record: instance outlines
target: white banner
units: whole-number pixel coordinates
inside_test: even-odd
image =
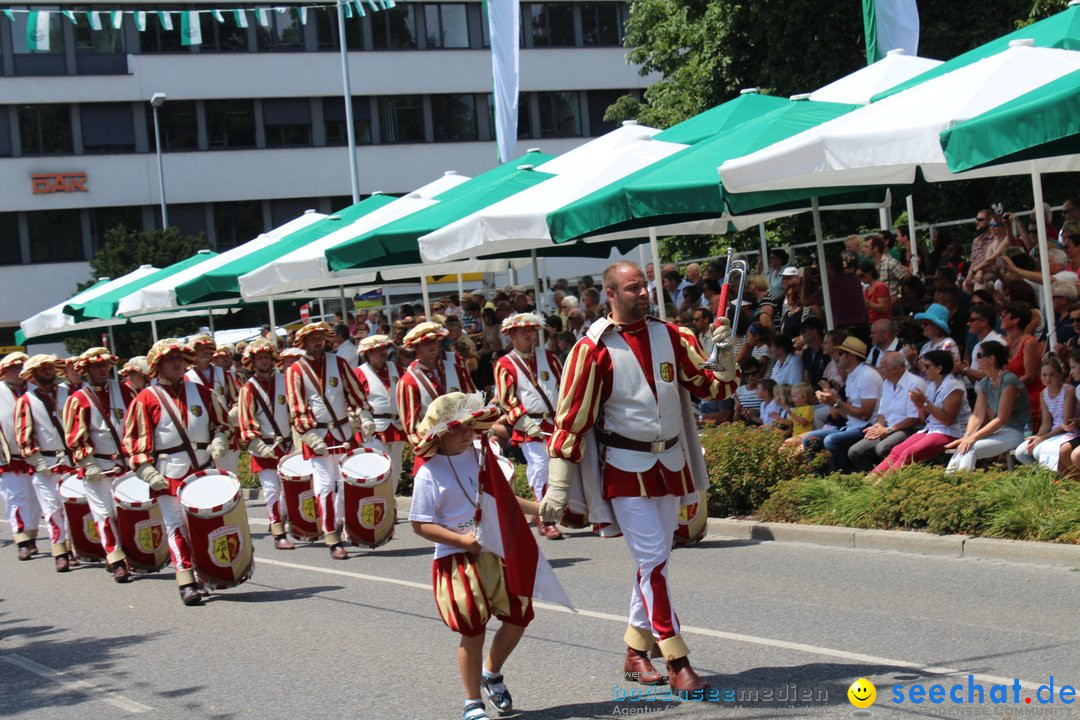
[[[485,0],[484,5],[487,14],[491,47],[496,139],[500,162],[507,162],[514,157],[517,139],[519,75],[520,3],[516,0]]]

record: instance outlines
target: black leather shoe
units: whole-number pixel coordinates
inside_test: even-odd
[[[202,599],[194,585],[186,585],[179,588],[179,592],[182,603],[186,606],[196,606],[202,604]]]

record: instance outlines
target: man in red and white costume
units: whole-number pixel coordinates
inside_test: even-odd
[[[547,486],[549,458],[545,440],[554,430],[554,418],[562,367],[557,357],[549,351],[537,349],[538,332],[543,326],[542,318],[532,313],[517,313],[506,318],[501,325],[501,333],[510,337],[512,346],[510,351],[498,359],[495,366],[496,397],[505,414],[506,422],[514,428],[510,443],[519,447],[526,459],[528,481],[538,503],[542,499]],[[551,540],[563,538],[555,522],[541,523],[538,518],[539,533]]]
[[[49,529],[52,555],[58,572],[65,572],[79,563],[71,552],[68,529],[59,490],[60,477],[73,467],[67,452],[61,415],[63,408],[58,403],[58,373],[65,365],[53,355],[34,355],[24,362],[20,377],[28,382],[27,390],[17,399],[15,407],[15,422],[16,440],[19,450],[26,461],[34,470],[32,477],[33,487]]]
[[[252,473],[258,477],[263,493],[276,549],[291,550],[294,546],[287,536],[282,515],[282,489],[277,467],[280,459],[292,449],[292,437],[284,376],[275,366],[279,360],[276,344],[263,338],[257,338],[246,347],[243,358],[244,366],[253,372],[253,376],[241,386],[238,401],[240,442],[248,447]]]
[[[125,553],[120,546],[112,488],[112,478],[127,470],[126,458],[123,453],[121,435],[126,409],[119,381],[109,379],[110,370],[119,360],[103,346],[87,349],[76,359],[75,367],[87,380],[68,398],[63,415],[67,444],[84,485],[86,498],[96,525],[108,568],[117,583],[126,583],[130,579]]]
[[[707,483],[688,394],[704,399],[723,399],[734,393],[739,379],[730,349],[721,352],[716,373],[703,367],[705,360],[692,331],[648,316],[649,300],[646,277],[635,263],[617,262],[606,270],[602,280],[612,315],[594,322],[585,336],[573,347],[567,359],[549,451],[551,455],[548,489],[540,507],[542,521],[557,521],[566,506],[574,463],[582,462],[588,435],[595,430],[602,450],[604,496],[610,500],[614,514],[637,565],[625,640],[627,645],[624,673],[641,683],[654,684],[664,681],[649,660],[649,654],[657,643],[667,662],[669,686],[677,692],[703,690],[709,686],[691,668],[668,583],[668,565],[681,497],[694,496]],[[732,335],[725,319],[713,333],[713,340],[725,345]]]
[[[234,376],[229,372],[214,363],[217,346],[211,335],[202,334],[189,338],[189,348],[194,354],[193,366],[186,372],[185,380],[203,385],[218,395],[227,413],[227,421],[230,429],[228,453],[214,462],[216,469],[230,472],[235,475],[238,471],[240,446],[236,431],[238,421],[236,405],[238,393],[238,385]]]
[[[154,343],[147,355],[149,375],[158,382],[140,391],[126,414],[122,441],[131,468],[150,488],[152,497],[157,497],[168,537],[169,550],[175,568],[180,597],[184,605],[201,605],[201,598],[197,589],[185,515],[179,501],[179,493],[184,480],[196,472],[208,468],[228,451],[229,429],[220,396],[202,384],[184,380],[185,369],[193,360],[190,350],[176,338],[167,338]]]
[[[17,441],[15,426],[15,408],[17,399],[25,392],[26,381],[19,376],[28,357],[23,352],[12,352],[0,360],[0,461],[0,496],[4,501],[13,541],[17,548],[18,560],[27,561],[37,552],[36,540],[41,509],[32,484],[34,468],[25,461]]]
[[[402,369],[397,363],[388,360],[389,351],[394,345],[393,340],[385,335],[371,335],[360,340],[359,352],[364,361],[354,371],[371,407],[375,426],[375,434],[366,446],[386,453],[391,459],[391,481],[395,495],[402,469],[402,454],[406,438],[399,415],[397,401],[397,386],[402,374]]]
[[[443,351],[442,341],[449,333],[440,323],[424,321],[413,328],[404,336],[402,346],[415,352],[415,358],[397,385],[397,406],[403,429],[411,445],[415,447],[421,439],[416,430],[428,407],[435,398],[450,392],[463,392],[467,394],[476,392],[472,379],[461,357],[452,351]],[[423,463],[423,458],[417,455],[414,459],[413,474]]]
[[[125,407],[129,406],[139,392],[150,384],[146,356],[133,356],[118,370],[121,392],[124,399]]]
[[[342,478],[337,456],[347,452],[354,446],[353,434],[359,432],[364,440],[372,438],[375,427],[363,389],[344,359],[326,350],[327,345],[335,336],[328,323],[321,322],[306,325],[296,332],[293,343],[305,350],[305,357],[298,359],[285,372],[285,383],[292,428],[300,436],[304,457],[312,461],[313,489],[320,507],[324,538],[332,558],[342,560],[349,557],[341,541],[343,503]]]

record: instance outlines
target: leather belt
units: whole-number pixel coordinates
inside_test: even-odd
[[[107,454],[98,454],[96,453],[92,455],[93,458],[103,460],[114,461],[122,459],[123,455],[119,454],[115,454],[111,455]]]
[[[665,440],[651,442],[634,440],[620,435],[605,432],[600,434],[600,442],[608,447],[648,453],[659,454],[679,444],[679,437],[675,437]]]
[[[316,423],[313,427],[320,429],[336,428],[344,426],[349,424],[347,419],[345,420],[341,420],[334,423]]]
[[[39,454],[46,457],[55,457],[62,456],[66,454],[64,451],[55,451],[39,449]]]
[[[530,418],[540,420],[550,420],[551,418],[550,413],[525,413]]]
[[[178,446],[158,449],[155,450],[156,454],[171,454],[186,450],[182,444]],[[193,448],[199,450],[207,449],[209,447],[209,443],[203,442],[192,443]]]
[[[372,415],[373,419],[396,419],[395,415],[388,413],[377,413]]]

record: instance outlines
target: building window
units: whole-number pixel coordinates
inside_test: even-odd
[[[582,19],[583,43],[585,47],[600,46],[621,46],[623,39],[623,33],[622,4],[613,2],[598,2],[594,3],[581,3],[580,8]]]
[[[77,16],[78,21],[74,27],[75,39],[75,49],[77,54],[125,54],[124,28],[114,28],[111,19],[103,12],[101,30],[92,29],[87,18]]]
[[[604,116],[609,106],[613,104],[621,97],[625,95],[637,95],[637,90],[594,90],[587,93],[589,112],[589,133],[594,137],[616,129],[617,123],[604,120]]]
[[[269,99],[262,102],[267,147],[287,147],[310,146],[312,142],[311,102],[306,98],[289,98],[287,99]]]
[[[309,11],[309,22],[315,22],[316,40],[318,50],[339,50],[339,34],[337,24],[337,15],[335,7],[322,8],[312,7]],[[363,20],[354,12],[353,18],[345,17],[346,45],[348,50],[363,50]]]
[[[569,3],[530,3],[527,17],[529,25],[533,47],[571,47],[575,45],[575,39],[573,15],[573,6]]]
[[[332,98],[323,98],[323,111],[326,140],[327,145],[343,145],[347,144],[345,105],[341,96]],[[357,144],[372,144],[372,122],[371,103],[369,97],[353,97],[352,101],[355,137]]]
[[[232,202],[214,203],[214,221],[216,233],[216,249],[220,252],[235,247],[256,237],[266,230],[263,221],[261,200]]]
[[[202,37],[200,52],[245,52],[249,51],[248,40],[248,29],[237,26],[235,15],[232,10],[222,10],[225,22],[221,22],[214,18],[213,13],[203,12],[199,14]],[[248,19],[249,25],[255,22],[249,15]],[[247,10],[239,10],[246,14]]]
[[[29,14],[25,12],[18,12],[14,14],[14,20],[10,24],[12,32],[12,49],[15,55],[63,55],[65,51],[64,35],[62,23],[70,22],[56,10],[52,10],[49,15],[47,48],[30,50],[28,46],[27,39]],[[39,41],[39,48],[47,44]],[[44,36],[41,41],[45,40]]]
[[[250,148],[255,146],[255,128],[254,105],[253,100],[217,100],[205,102],[208,144],[211,149],[222,148]]]
[[[106,233],[121,225],[130,231],[138,231],[142,229],[141,208],[136,206],[119,206],[117,207],[102,207],[90,209],[92,249],[95,254],[103,248],[106,242]]]
[[[134,122],[132,106],[127,103],[97,103],[80,105],[80,114],[84,152],[88,154],[127,153],[135,151],[135,141]]]
[[[170,203],[168,207],[170,226],[178,228],[183,235],[189,236],[206,235],[208,228],[206,206],[202,203],[174,204]],[[155,228],[160,228],[162,224],[160,206],[154,206]]]
[[[374,48],[378,50],[397,49],[414,49],[418,48],[415,12],[415,5],[411,3],[402,3],[390,10],[371,14]]]
[[[22,257],[18,229],[17,214],[13,212],[0,213],[0,264],[18,264],[22,262]]]
[[[0,157],[12,155],[13,147],[11,133],[9,107],[0,105]]]
[[[301,216],[309,209],[317,210],[319,206],[319,198],[290,198],[270,200],[271,224],[275,229]]]
[[[79,210],[50,210],[26,212],[29,231],[31,262],[79,261],[84,259],[83,243]]]
[[[430,3],[425,5],[426,44],[427,48],[469,48],[469,29],[466,5],[462,3]]]
[[[378,97],[379,116],[381,129],[381,139],[383,143],[417,143],[425,141],[422,97],[418,95]]]
[[[578,137],[582,135],[581,109],[580,98],[577,92],[571,91],[559,91],[535,93],[539,107],[540,125],[540,134],[541,138],[554,137]]]
[[[478,141],[478,131],[475,96],[470,94],[451,94],[449,95],[432,95],[431,100],[434,141],[441,142]]]
[[[268,29],[257,24],[258,51],[304,51],[304,27],[300,22],[297,9],[287,7],[285,12],[267,9],[270,21]]]
[[[146,30],[139,33],[141,53],[162,53],[187,52],[188,48],[181,44],[181,23],[179,15],[174,13],[170,15],[172,22],[172,30],[165,29],[157,12],[148,12],[146,16]]]
[[[194,101],[169,101],[157,109],[163,151],[192,150],[198,149],[198,138],[196,112],[196,105]],[[153,107],[148,107],[146,112],[147,128],[150,152],[156,152],[153,114]]]
[[[68,105],[25,105],[18,108],[22,155],[69,154],[73,152],[71,120]]]

